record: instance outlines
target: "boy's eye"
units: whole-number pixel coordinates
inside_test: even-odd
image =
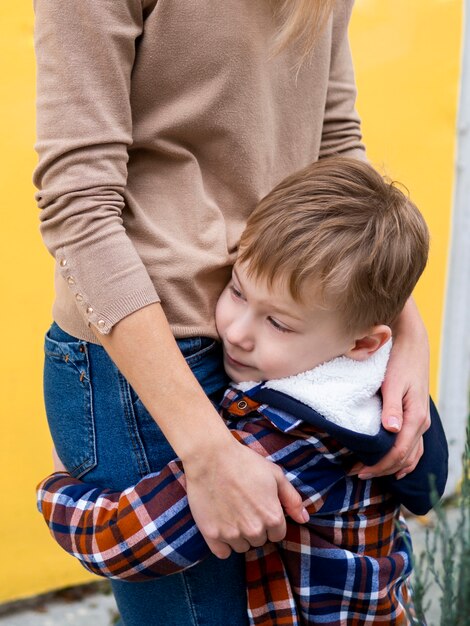
[[[268,320],[272,327],[273,326],[277,331],[282,332],[291,332],[290,329],[287,328],[283,326],[273,318],[272,317],[268,317]]]
[[[232,283],[229,288],[230,288],[231,293],[237,298],[242,298],[242,294]]]

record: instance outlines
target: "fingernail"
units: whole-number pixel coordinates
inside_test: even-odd
[[[310,517],[310,516],[308,512],[304,507],[302,511],[302,516],[305,522],[309,521]]]
[[[373,478],[373,475],[369,473],[360,473],[358,476],[359,478],[363,480],[367,480]]]
[[[403,472],[399,474],[396,476],[397,481],[398,480],[400,480],[406,476],[408,474],[405,472]]]
[[[401,421],[396,417],[393,416],[388,419],[388,424],[389,428],[394,430],[399,431],[401,427]]]

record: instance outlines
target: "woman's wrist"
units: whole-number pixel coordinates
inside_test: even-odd
[[[194,467],[208,465],[213,458],[229,454],[233,447],[237,445],[236,441],[220,416],[215,410],[211,404],[210,409],[202,414],[199,419],[191,417],[191,421],[194,425],[190,432],[177,432],[170,443],[185,467],[190,464]]]

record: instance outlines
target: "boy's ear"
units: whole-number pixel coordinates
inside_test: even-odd
[[[367,335],[360,338],[356,339],[354,344],[344,355],[348,357],[360,361],[367,359],[386,343],[391,337],[391,329],[385,325],[378,325],[371,328]]]

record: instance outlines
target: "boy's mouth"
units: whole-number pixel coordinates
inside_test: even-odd
[[[234,359],[225,351],[224,353],[227,361],[230,366],[241,368],[246,368],[251,367]]]

